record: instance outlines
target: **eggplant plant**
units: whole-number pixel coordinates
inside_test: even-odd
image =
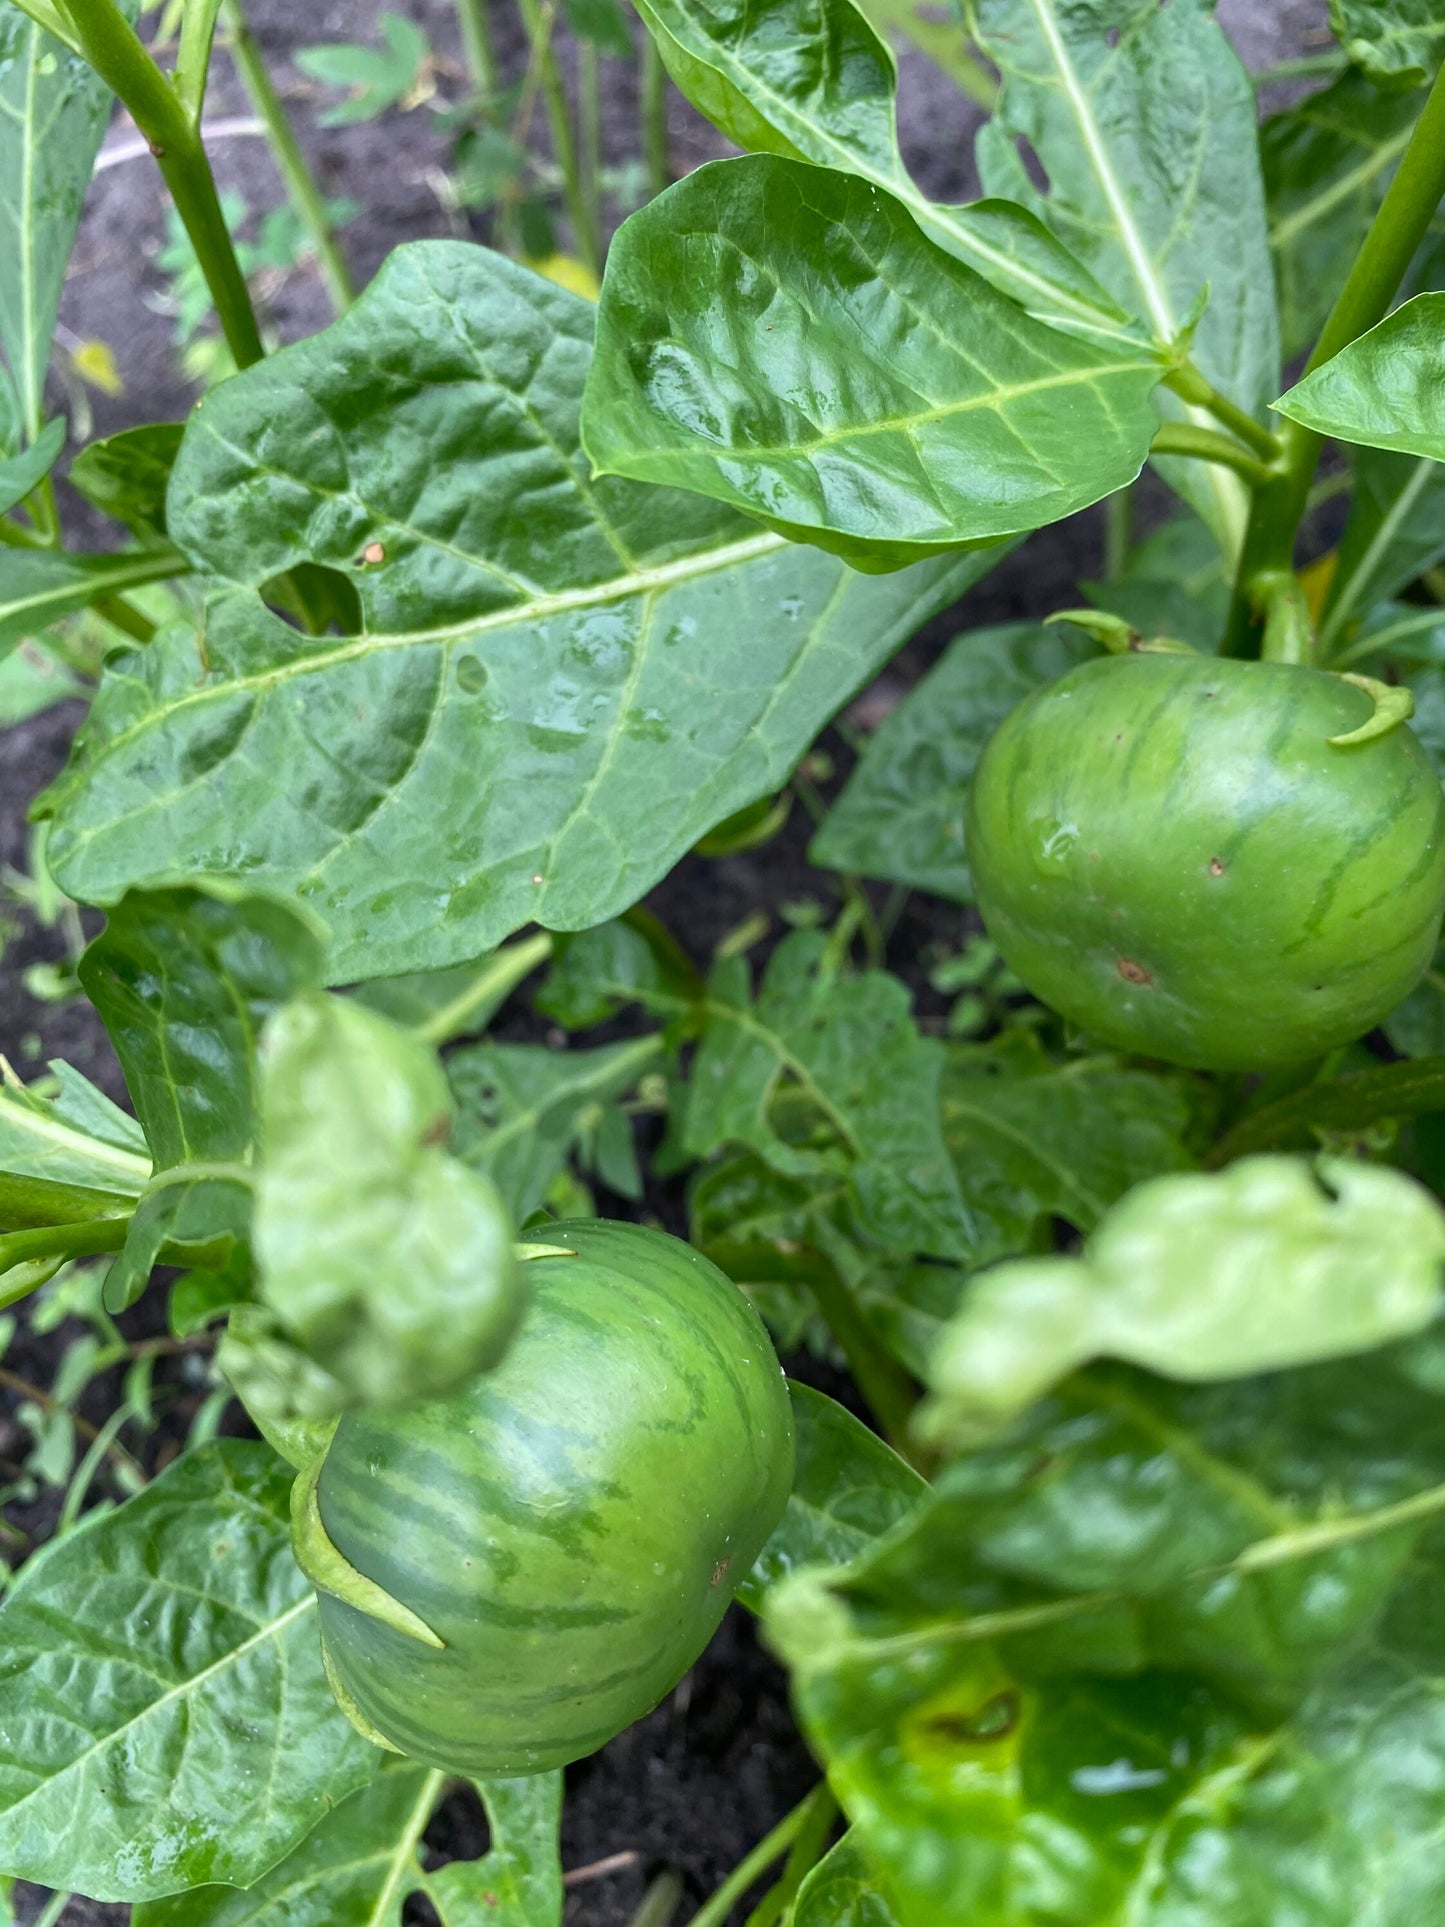
[[[130,0],[0,0],[0,696],[9,715],[86,694],[67,767],[31,807],[46,886],[87,940],[75,970],[124,1071],[127,1109],[65,1063],[0,1087],[0,1344],[82,1314],[89,1350],[48,1390],[3,1371],[37,1431],[27,1477],[65,1491],[45,1530],[0,1539],[0,1904],[30,1918],[19,1882],[132,1906],[135,1927],[399,1922],[415,1896],[447,1927],[561,1927],[563,1776],[671,1694],[736,1600],[783,1666],[819,1783],[689,1915],[700,1927],[1415,1927],[1444,1911],[1445,1197],[1445,573],[1445,26],[1431,0],[1332,0],[1333,51],[1302,64],[1316,90],[1269,116],[1206,0],[976,0],[913,29],[988,110],[974,144],[981,199],[933,203],[901,159],[888,8],[837,0],[637,0],[651,61],[741,150],[670,185],[616,232],[596,304],[478,244],[408,243],[324,332],[267,354],[200,135],[217,0],[183,0],[173,66],[152,57]],[[72,447],[46,384],[61,289],[100,138],[118,97],[151,145],[239,371],[171,422]],[[716,943],[666,918],[669,872],[733,864],[809,818],[817,899],[759,911]],[[1087,513],[1104,557],[1061,606],[982,624],[966,596],[1022,544]],[[149,1457],[150,1366],[171,1346],[212,1378],[185,1451]],[[883,716],[848,707],[924,625],[948,612],[954,637]],[[53,1442],[88,1374],[126,1362],[126,1382],[74,1473]],[[462,1783],[486,1805],[490,1850],[437,1866],[426,1828]],[[66,488],[112,519],[108,543],[76,545]],[[635,1920],[675,1919],[683,1888],[665,1869]]]

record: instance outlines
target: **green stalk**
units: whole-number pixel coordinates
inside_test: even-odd
[[[487,0],[456,0],[457,17],[465,60],[476,94],[489,100],[497,91],[497,68]]]
[[[579,172],[577,151],[565,92],[552,43],[553,10],[534,0],[520,0],[520,10],[537,67],[555,161],[563,178],[563,192],[578,257],[593,274],[600,278],[602,265],[600,243],[594,243]]]
[[[809,1267],[804,1280],[833,1338],[837,1341],[857,1386],[893,1448],[910,1461],[909,1426],[916,1396],[912,1382],[884,1348],[878,1334],[866,1318],[853,1291],[834,1266],[825,1259]]]
[[[1196,458],[1229,467],[1243,476],[1255,490],[1261,489],[1274,479],[1275,470],[1259,460],[1230,436],[1209,428],[1186,423],[1164,422],[1151,442],[1151,453],[1179,455]]]
[[[1133,515],[1133,491],[1131,485],[1117,491],[1106,499],[1104,506],[1103,574],[1106,582],[1116,581],[1125,573],[1131,548]]]
[[[1384,317],[1445,193],[1445,71],[1436,78],[1399,165],[1305,368],[1306,374],[1326,362]],[[1256,492],[1242,548],[1224,654],[1239,656],[1255,653],[1263,610],[1262,591],[1279,572],[1293,569],[1295,542],[1325,437],[1285,417],[1278,434],[1282,455],[1278,473]]]
[[[770,1831],[733,1871],[692,1918],[687,1927],[723,1927],[733,1907],[766,1870],[788,1850],[810,1817],[814,1795],[810,1793]]]
[[[135,641],[145,644],[154,638],[157,626],[123,594],[101,596],[91,605],[95,613]]]
[[[837,1803],[826,1780],[819,1783],[805,1803],[808,1810],[790,1851],[782,1875],[747,1918],[746,1927],[776,1927],[792,1906],[803,1881],[825,1852],[838,1810]]]
[[[0,1308],[15,1302],[36,1287],[30,1282],[4,1284],[3,1274],[17,1267],[57,1258],[71,1259],[119,1251],[125,1242],[130,1218],[123,1217],[0,1234]]]
[[[238,369],[261,361],[264,351],[250,295],[231,241],[204,146],[177,93],[112,0],[63,0],[87,61],[123,103],[152,149],[204,275],[226,340]]]
[[[185,0],[172,85],[193,126],[200,126],[209,74],[214,33],[218,10],[217,0]]]
[[[595,43],[580,39],[578,46],[579,119],[580,123],[579,190],[585,214],[591,251],[599,263],[603,256],[603,230],[601,200],[601,113],[600,55]]]
[[[683,1894],[683,1882],[676,1872],[670,1870],[662,1873],[649,1885],[638,1908],[631,1918],[628,1927],[669,1927]]]
[[[1165,384],[1186,401],[1204,408],[1265,462],[1275,462],[1281,454],[1280,438],[1226,396],[1222,395],[1192,363],[1187,363],[1167,378]]]
[[[655,197],[670,184],[671,176],[667,120],[667,73],[659,50],[650,32],[645,29],[640,59],[640,97],[641,143],[650,198]]]
[[[310,239],[334,312],[340,316],[354,301],[356,291],[342,250],[332,227],[324,199],[291,124],[239,0],[224,0],[230,51],[238,73],[266,130],[272,153],[294,211]]]

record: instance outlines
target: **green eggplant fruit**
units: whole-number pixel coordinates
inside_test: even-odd
[[[546,1771],[590,1753],[654,1706],[697,1658],[782,1514],[792,1485],[795,1440],[785,1381],[762,1322],[728,1277],[683,1242],[632,1224],[579,1220],[545,1227],[547,1254],[525,1264],[530,1306],[504,1361],[459,1394],[398,1409],[360,1409],[342,1416],[318,1468],[297,1480],[298,1557],[318,1585],[323,1652],[337,1699],[367,1736],[434,1766],[475,1776]]]
[[[1092,660],[1017,705],[990,739],[975,773],[968,808],[968,852],[983,920],[1006,961],[1035,995],[1095,1037],[1126,1050],[1196,1067],[1247,1072],[1303,1062],[1363,1033],[1407,996],[1432,960],[1445,903],[1445,805],[1439,780],[1421,744],[1403,720],[1409,698],[1307,667],[1141,652]]]

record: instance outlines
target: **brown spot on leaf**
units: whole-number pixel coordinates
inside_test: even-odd
[[[1141,964],[1129,958],[1118,958],[1116,965],[1117,972],[1125,981],[1139,985],[1149,985],[1153,983],[1152,974]]]
[[[1218,857],[1212,857],[1208,866],[1210,875],[1216,877],[1222,876],[1225,872],[1225,867]]]
[[[385,561],[386,555],[385,546],[379,541],[372,541],[365,546],[360,559],[361,563],[367,565],[377,565]]]
[[[726,1556],[715,1565],[710,1583],[712,1587],[718,1586],[722,1581],[730,1568],[731,1556]]]
[[[976,1745],[1009,1738],[1018,1726],[1020,1710],[1019,1694],[1004,1691],[990,1699],[974,1713],[943,1712],[927,1717],[923,1723],[929,1732],[955,1744]]]

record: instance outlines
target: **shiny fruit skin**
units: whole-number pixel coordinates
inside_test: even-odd
[[[1006,961],[1034,994],[1091,1035],[1128,1051],[1202,1068],[1250,1072],[1307,1061],[1366,1031],[1406,996],[1431,962],[1445,905],[1445,798],[1426,752],[1407,725],[1358,745],[1334,746],[1328,740],[1368,721],[1373,704],[1362,690],[1318,669],[1142,652],[1090,661],[1016,706],[991,738],[976,770],[968,807],[968,849],[982,917]]]
[[[793,1479],[793,1426],[786,1384],[761,1321],[735,1285],[685,1243],[635,1225],[583,1220],[546,1225],[545,1242],[577,1253],[528,1261],[529,1311],[503,1363],[456,1396],[397,1410],[361,1410],[342,1417],[319,1476],[318,1501],[326,1535],[351,1564],[418,1615],[446,1644],[438,1651],[323,1592],[320,1630],[341,1693],[388,1742],[413,1757],[456,1772],[509,1775],[541,1771],[587,1755],[656,1704],[697,1658],[783,1511]]]

